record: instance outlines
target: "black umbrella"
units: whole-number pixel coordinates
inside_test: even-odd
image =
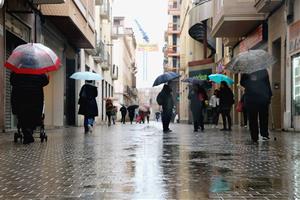
[[[211,88],[211,84],[206,80],[202,80],[192,77],[188,77],[190,78],[187,78],[181,81],[183,82],[191,84],[196,84],[200,85],[200,86],[205,88],[207,89]]]
[[[132,105],[128,106],[127,110],[134,110],[140,106],[137,105]]]
[[[180,77],[181,76],[177,73],[173,72],[167,72],[157,77],[153,84],[153,88],[155,86],[157,86],[161,84],[166,83],[170,81]]]

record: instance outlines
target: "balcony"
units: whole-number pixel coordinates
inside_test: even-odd
[[[97,42],[96,48],[94,49],[93,58],[96,63],[100,63],[104,62],[105,58],[105,46],[103,42],[102,41],[98,41],[100,42]]]
[[[110,20],[111,16],[110,17],[111,13],[111,9],[110,5],[109,0],[104,0],[106,1],[102,4],[104,5],[101,5],[100,10],[100,15],[101,19],[105,19]]]
[[[118,78],[119,69],[118,66],[114,65],[112,65],[111,75],[112,79],[113,80],[117,80]]]
[[[178,57],[181,55],[179,54],[180,48],[176,45],[170,45],[172,46],[168,46],[167,50],[166,50],[168,58],[169,57]]]
[[[244,36],[256,27],[265,19],[265,15],[258,13],[253,5],[254,5],[255,0],[240,1],[240,0],[226,0],[222,1],[213,1],[214,5],[213,24],[212,33],[211,33],[213,37],[240,37]]]
[[[208,47],[212,50],[215,51],[215,47],[216,43],[214,38],[212,37],[211,36],[209,26],[208,28],[205,21],[213,17],[213,1],[209,0],[198,0],[196,5],[190,10],[189,14],[190,18],[189,31],[189,35],[194,39],[202,43],[206,40],[207,40]]]
[[[180,25],[177,23],[169,23],[168,26],[168,33],[169,35],[174,34],[178,34],[179,36],[180,32]]]
[[[91,48],[89,49],[95,48],[95,43],[96,43],[95,39],[94,14],[94,1],[74,0],[65,0],[65,3],[59,4],[42,4],[40,7],[42,14],[47,18],[65,35],[68,40],[70,44],[77,48]],[[93,5],[89,5],[90,2]]]
[[[95,0],[95,5],[100,6],[103,4],[103,0]]]
[[[280,6],[283,2],[283,0],[255,0],[255,7],[257,10],[257,12],[262,13],[268,13],[272,12]]]
[[[180,2],[177,0],[169,0],[168,5],[168,15],[179,16],[180,16]]]

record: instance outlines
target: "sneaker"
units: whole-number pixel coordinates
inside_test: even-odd
[[[247,128],[249,126],[245,125],[244,128]]]
[[[88,132],[92,133],[93,129],[94,128],[90,125],[88,125]]]
[[[265,140],[267,140],[271,139],[267,136],[266,136],[261,139]]]

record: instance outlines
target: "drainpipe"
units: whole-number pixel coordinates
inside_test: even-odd
[[[207,20],[205,20],[204,22],[203,20],[204,28],[204,36],[203,41],[204,49],[203,53],[204,51],[203,56],[205,60],[207,57],[207,45],[208,47],[207,42]]]

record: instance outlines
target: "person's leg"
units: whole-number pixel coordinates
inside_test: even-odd
[[[108,120],[108,126],[112,125],[111,124],[111,116],[108,112],[107,116]]]
[[[248,111],[249,125],[251,136],[252,141],[257,142],[259,138],[258,137],[258,113],[257,109],[254,106],[250,109],[249,107]]]
[[[84,116],[84,131],[87,132],[89,131],[88,124],[88,117],[86,116]]]
[[[204,119],[203,112],[202,108],[199,112],[199,125],[201,129],[201,131],[204,131]]]
[[[243,113],[243,121],[244,119],[243,124],[245,126],[247,126],[248,122],[247,112],[246,108],[244,108]]]
[[[193,116],[194,128],[194,132],[197,132],[199,127],[199,117],[197,112],[195,111],[192,112]]]
[[[264,137],[269,138],[268,124],[269,120],[268,121],[269,117],[269,105],[267,104],[268,105],[263,105],[259,107],[259,116],[260,132],[261,136]]]
[[[221,112],[223,123],[223,129],[220,130],[227,130],[227,126],[226,117],[226,113],[223,109]]]
[[[166,128],[169,132],[170,130],[169,125],[172,119],[172,114],[171,112],[168,116],[167,114],[166,124]]]
[[[227,111],[226,109],[226,114],[228,125],[228,130],[231,130],[232,122],[231,115],[230,111],[231,111],[229,108]]]
[[[168,131],[167,122],[167,117],[165,113],[162,113],[162,118],[163,132],[164,132]]]

